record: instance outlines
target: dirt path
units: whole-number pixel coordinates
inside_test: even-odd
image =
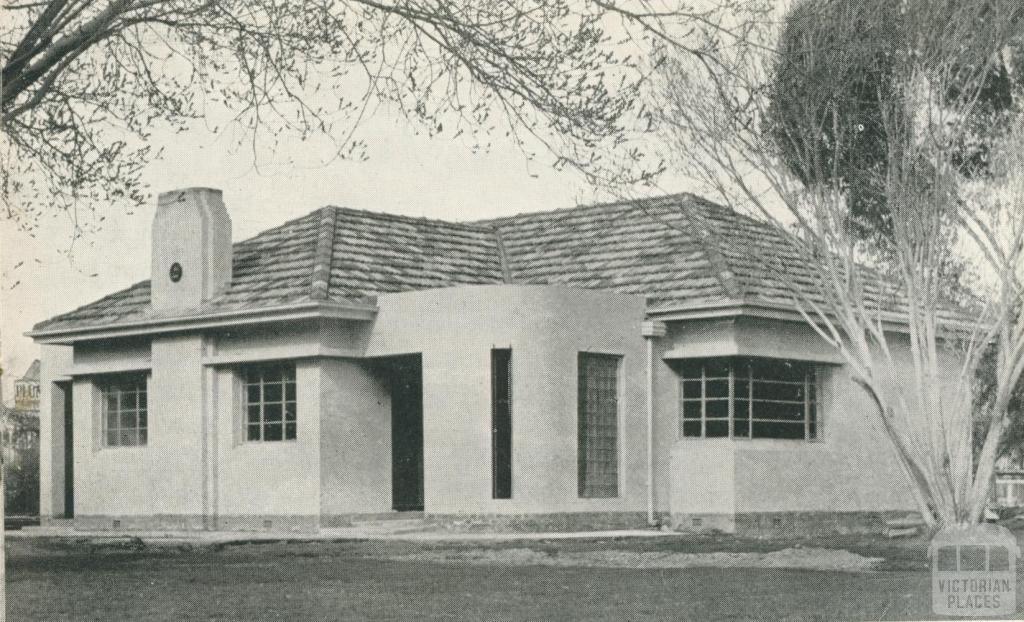
[[[485,548],[472,548],[453,551],[435,550],[388,556],[390,560],[450,563],[462,563],[478,565],[555,566],[570,566],[641,569],[658,568],[779,568],[836,571],[869,571],[885,560],[874,557],[866,557],[843,550],[808,547],[799,547],[770,552],[732,553],[728,552],[696,553],[616,551],[617,550],[551,553],[527,548],[491,549]]]

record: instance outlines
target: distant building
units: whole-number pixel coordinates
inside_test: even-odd
[[[1009,455],[1001,457],[996,464],[996,477],[994,491],[994,497],[995,505],[999,507],[1009,507],[1024,506],[1024,449],[1017,449]]]
[[[39,401],[40,387],[39,382],[40,362],[37,358],[30,366],[23,377],[16,380],[14,384],[15,400],[15,409],[25,411],[33,411],[38,412],[39,408]]]
[[[6,510],[9,515],[33,515],[38,513],[39,499],[39,392],[40,360],[35,360],[23,376],[15,381],[15,408],[0,405],[3,410],[2,450],[6,480]]]

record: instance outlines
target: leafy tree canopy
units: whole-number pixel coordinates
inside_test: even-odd
[[[1024,86],[1024,37],[1018,37],[1009,48],[995,37],[986,20],[1021,24],[1018,31],[1024,33],[1024,4],[986,0],[982,10],[961,10],[969,0],[950,0],[933,4],[942,8],[931,16],[932,29],[922,28],[920,16],[907,11],[904,3],[885,0],[801,0],[787,14],[779,43],[773,81],[769,93],[771,107],[764,127],[787,166],[803,183],[812,184],[842,179],[848,190],[853,220],[864,236],[888,229],[885,195],[885,167],[891,145],[886,133],[884,114],[899,114],[882,104],[895,99],[894,88],[904,88],[905,78],[892,75],[902,54],[934,55],[936,66],[943,66],[943,24],[956,22],[966,14],[973,23],[970,29],[975,36],[962,44],[976,49],[955,51],[958,57],[989,65],[967,122],[972,131],[964,132],[961,150],[952,156],[966,176],[985,175],[988,154],[987,137],[1013,105],[1013,89]],[[967,66],[954,67],[951,71],[974,75],[976,67],[969,61]],[[961,93],[951,90],[946,97],[958,98]],[[1011,10],[1014,15],[995,14]]]

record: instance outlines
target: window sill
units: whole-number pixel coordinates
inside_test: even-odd
[[[709,438],[687,437],[679,437],[676,442],[683,443],[733,444],[740,446],[777,445],[781,445],[789,447],[794,446],[820,446],[825,444],[824,439],[781,439],[759,438],[758,439],[718,437]]]

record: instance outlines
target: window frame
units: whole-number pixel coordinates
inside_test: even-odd
[[[144,448],[149,446],[149,408],[148,391],[149,373],[127,372],[104,376],[95,382],[99,395],[100,420],[99,425],[100,449],[121,449]],[[122,408],[122,400],[129,394],[133,394],[135,407]],[[126,443],[122,442],[124,432],[134,432],[135,443]],[[124,426],[124,415],[134,415],[134,425]],[[110,413],[110,397],[114,397],[117,406],[115,412]],[[112,414],[116,415],[117,425],[111,427]],[[115,433],[118,442],[110,443],[111,433]]]
[[[293,443],[298,440],[298,415],[297,370],[295,363],[291,361],[270,361],[247,364],[239,367],[237,371],[241,391],[240,440],[242,444]],[[266,400],[266,389],[267,385],[280,385],[280,399]],[[271,419],[267,417],[267,406],[280,406],[280,419]],[[267,438],[267,428],[280,427],[280,438]],[[258,387],[258,401],[252,402],[252,391],[253,387]],[[251,418],[253,406],[257,407],[258,420],[254,422]],[[272,372],[281,380],[266,380]],[[254,429],[259,432],[255,439],[251,435]],[[292,435],[288,436],[291,425]],[[254,375],[258,381],[253,382]]]
[[[491,365],[491,436],[492,458],[491,468],[492,482],[492,500],[507,500],[513,498],[513,353],[511,348],[492,348],[490,353]]]
[[[677,368],[679,393],[677,435],[678,440],[696,440],[721,439],[751,441],[788,441],[813,443],[823,441],[821,418],[821,369],[812,361],[733,356],[687,359]],[[793,406],[802,406],[803,416],[801,420],[758,415],[754,404],[779,404]],[[790,380],[765,374],[759,377],[755,373],[755,365],[773,364],[798,366],[803,372],[803,380]],[[770,436],[755,435],[755,425],[760,423],[787,426],[803,425],[803,437]],[[755,389],[759,386],[799,387],[800,400],[757,397]],[[708,402],[726,402],[726,416],[708,416]],[[708,382],[727,382],[727,392],[723,395],[709,396]],[[714,366],[728,366],[727,375],[708,375],[708,368]],[[726,426],[712,435],[708,434],[708,421],[715,423],[726,422]],[[700,418],[688,416],[688,404],[700,403]],[[687,383],[699,383],[699,395],[693,398],[687,394]],[[686,365],[700,365],[700,376],[687,375]],[[687,433],[687,425],[692,426],[699,422],[700,434]],[[738,416],[741,403],[746,415]],[[740,433],[739,425],[747,427],[745,433]]]

